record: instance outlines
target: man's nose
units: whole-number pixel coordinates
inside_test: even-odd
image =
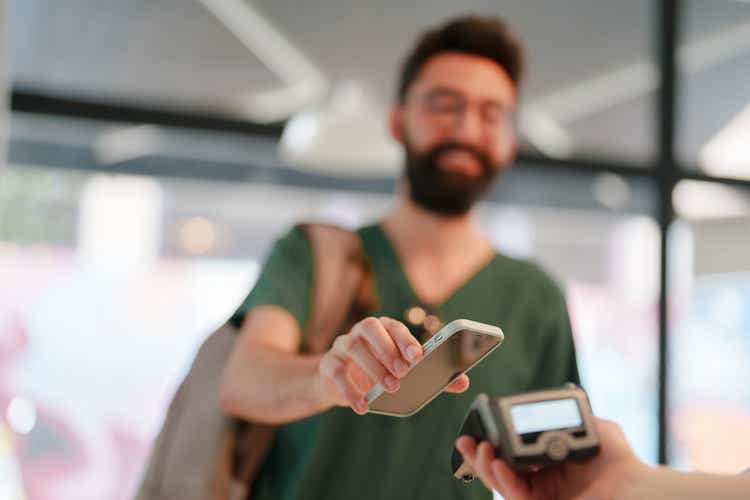
[[[454,137],[457,142],[463,143],[472,146],[477,147],[481,145],[484,132],[482,120],[478,112],[473,109],[469,108],[459,115],[454,128]]]

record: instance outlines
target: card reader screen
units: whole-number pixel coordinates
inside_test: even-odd
[[[563,399],[511,405],[510,409],[511,417],[517,434],[526,434],[558,429],[573,428],[582,426],[582,420],[576,398]]]

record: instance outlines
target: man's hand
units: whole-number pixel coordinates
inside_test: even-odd
[[[366,414],[367,404],[363,397],[374,385],[379,384],[388,392],[393,393],[400,389],[400,380],[408,374],[410,366],[420,360],[423,354],[422,347],[404,324],[396,320],[385,317],[376,318],[369,317],[356,324],[349,333],[336,338],[331,349],[320,359],[319,373],[326,396],[335,405],[351,407],[357,414]],[[463,374],[446,388],[446,392],[463,392],[469,387],[469,378]]]
[[[585,463],[568,463],[558,466],[550,466],[535,472],[521,474],[513,470],[503,461],[495,457],[493,447],[489,442],[483,441],[477,445],[471,437],[463,436],[457,440],[456,445],[466,461],[471,464],[487,488],[496,490],[508,500],[539,500],[553,498],[561,500],[591,498],[613,498],[620,488],[641,469],[646,467],[633,454],[619,426],[611,421],[595,418],[595,423],[601,447],[600,454]]]

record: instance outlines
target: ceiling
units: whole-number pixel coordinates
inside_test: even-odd
[[[655,87],[659,81],[653,65],[654,41],[653,28],[657,21],[656,2],[641,0],[563,0],[463,1],[433,0],[405,1],[324,0],[303,3],[297,0],[254,0],[246,4],[295,46],[310,66],[322,74],[329,90],[342,80],[359,80],[384,109],[392,94],[398,62],[420,30],[449,16],[467,12],[492,13],[507,17],[526,44],[529,63],[523,95],[524,106],[550,121],[573,146],[574,157],[594,157],[646,165],[655,157]],[[285,86],[279,68],[271,69],[207,8],[207,4],[233,0],[10,0],[12,82],[17,87],[58,95],[150,106],[231,114],[247,96]],[[693,0],[685,2],[681,29],[683,76],[679,83],[678,152],[687,165],[694,164],[698,151],[727,121],[750,101],[746,83],[750,79],[750,2]]]

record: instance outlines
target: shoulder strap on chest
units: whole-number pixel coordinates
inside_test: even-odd
[[[359,236],[356,232],[332,225],[307,223],[299,225],[305,232],[311,244],[313,260],[313,285],[311,309],[304,336],[306,342],[303,348],[312,353],[321,353],[327,350],[338,333],[337,329],[345,325],[352,316],[371,309],[375,305],[374,290],[368,262]]]

